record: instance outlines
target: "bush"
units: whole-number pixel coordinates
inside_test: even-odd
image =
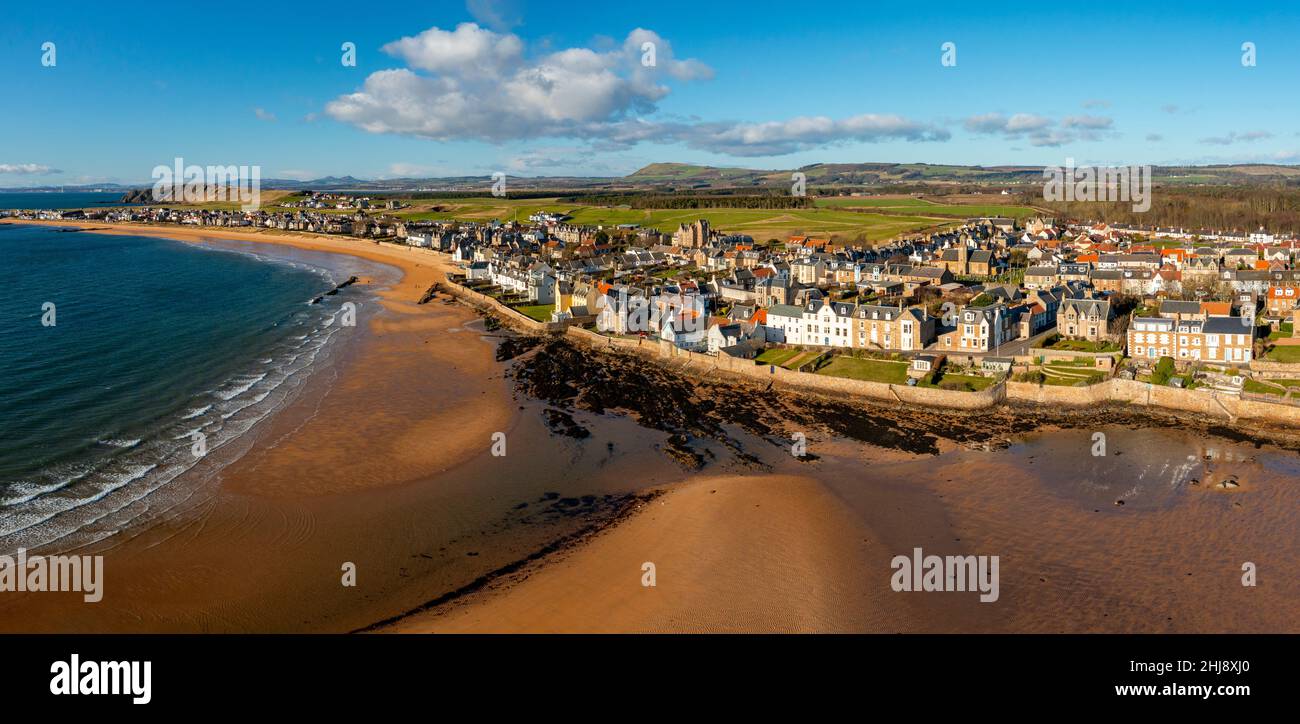
[[[967,382],[963,380],[956,380],[944,379],[940,381],[939,386],[942,389],[952,391],[973,391],[974,388]]]
[[[1025,382],[1037,384],[1042,384],[1046,381],[1046,376],[1042,371],[1034,370],[1016,374],[1012,381],[1021,382]]]
[[[1169,357],[1161,357],[1152,372],[1151,383],[1157,385],[1165,385],[1172,376],[1175,370],[1175,364],[1173,358]]]

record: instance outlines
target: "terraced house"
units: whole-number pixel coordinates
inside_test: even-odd
[[[924,307],[912,308],[870,305],[860,305],[852,311],[852,335],[851,346],[858,348],[911,351],[922,350],[936,338],[936,320],[928,314]]]
[[[1129,356],[1135,359],[1145,359],[1153,362],[1166,355],[1180,362],[1206,361],[1235,365],[1249,364],[1253,355],[1254,327],[1250,318],[1227,316],[1207,316],[1202,318],[1134,317],[1128,333]]]
[[[853,304],[842,302],[827,302],[820,299],[809,301],[803,308],[803,338],[805,344],[836,347],[852,347],[852,316],[854,308]]]
[[[999,346],[1017,337],[1019,313],[1012,314],[1005,304],[1000,303],[984,307],[965,307],[958,316],[956,329],[941,336],[939,340],[939,348],[946,352],[964,352],[983,353],[995,350]]]

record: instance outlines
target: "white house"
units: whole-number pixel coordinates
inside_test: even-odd
[[[803,308],[799,306],[787,305],[773,305],[766,310],[766,322],[763,326],[767,342],[796,345],[803,344]]]
[[[834,347],[852,347],[852,316],[854,305],[842,302],[827,302],[819,299],[810,301],[804,308],[802,336],[805,344]]]

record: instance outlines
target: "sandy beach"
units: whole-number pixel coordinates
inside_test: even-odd
[[[470,632],[800,632],[898,630],[905,622],[885,620],[883,597],[890,592],[873,579],[870,553],[882,556],[883,550],[851,513],[814,479],[793,475],[703,476],[665,494],[629,520],[575,550],[558,554],[555,560],[474,603],[439,614],[413,616],[389,628],[395,632],[465,633]],[[654,586],[643,585],[646,562],[654,565]]]
[[[332,517],[356,512],[358,493],[394,487],[388,496],[409,494],[402,486],[442,473],[489,449],[492,432],[509,430],[513,413],[494,359],[494,345],[466,327],[482,324],[474,311],[441,300],[422,305],[416,304],[433,283],[444,280],[447,267],[433,255],[362,242],[304,236],[137,225],[115,225],[93,233],[158,236],[193,243],[218,238],[352,256],[393,267],[399,272],[377,292],[384,313],[357,319],[362,338],[349,345],[343,359],[309,383],[301,398],[255,430],[256,442],[244,456],[219,472],[217,483],[222,492],[199,517],[131,533],[129,540],[115,540],[108,558],[108,578],[130,587],[130,604],[126,609],[50,606],[54,597],[8,600],[5,630],[69,630],[117,630],[192,629],[206,615],[190,607],[212,595],[216,599],[201,608],[219,609],[224,601],[254,600],[269,594],[255,577],[225,576],[219,572],[239,567],[229,554],[238,545],[252,558],[292,547],[293,561],[282,561],[276,574],[291,583],[295,576],[315,578],[341,565],[312,546],[347,547],[346,539],[325,541],[309,532]],[[383,528],[370,532],[374,542],[351,541],[353,550],[371,547],[383,559]],[[374,612],[348,618],[348,625],[381,617],[382,602]],[[199,625],[225,628],[219,613],[214,622]],[[289,584],[279,596],[296,596]],[[361,278],[360,285],[376,285],[376,279]],[[229,625],[242,629],[238,616]]]
[[[298,235],[114,224],[93,233],[157,236],[196,243],[220,237],[358,257],[400,269],[400,279],[377,291],[386,313],[367,321],[367,335],[324,381],[270,421],[247,454],[219,472],[220,494],[201,516],[133,533],[106,552],[109,584],[128,587],[110,606],[88,607],[56,595],[8,602],[5,630],[103,631],[352,630],[392,616],[439,595],[454,577],[434,565],[426,584],[411,584],[424,560],[411,553],[423,543],[408,514],[434,506],[455,510],[488,473],[490,434],[499,430],[527,439],[490,342],[480,340],[475,312],[459,304],[415,302],[450,270],[435,254],[359,241]],[[583,543],[566,547],[450,607],[455,614],[443,619],[443,609],[403,619],[384,631],[601,631],[884,630],[848,602],[867,589],[859,550],[867,545],[862,528],[815,480],[793,475],[685,478],[669,459],[650,451],[624,464],[670,492]],[[338,561],[357,561],[366,593],[359,597],[338,587]],[[515,553],[528,552],[567,527],[523,533]],[[661,583],[648,590],[640,586],[641,563],[657,559]],[[530,448],[554,448],[548,432],[536,430]],[[459,512],[468,531],[484,522]],[[383,568],[384,586],[371,587],[376,568]]]

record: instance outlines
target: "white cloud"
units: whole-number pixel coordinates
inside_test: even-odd
[[[514,34],[500,34],[471,23],[462,23],[452,32],[433,27],[413,37],[404,37],[381,46],[383,51],[406,62],[410,67],[436,73],[485,74],[497,79],[511,68],[520,65],[524,48],[522,40]]]
[[[1240,133],[1236,132],[1230,132],[1224,136],[1200,138],[1198,142],[1208,145],[1229,145],[1240,142],[1250,142],[1272,138],[1273,134],[1269,132],[1261,130]]]
[[[395,177],[428,177],[440,174],[439,167],[435,166],[418,164],[406,162],[396,162],[389,165],[387,170],[389,175]]]
[[[1081,115],[1079,116],[1068,116],[1062,119],[1061,125],[1066,128],[1076,128],[1098,130],[1102,130],[1111,128],[1113,124],[1113,119],[1106,117],[1087,115]]]
[[[45,175],[61,173],[61,171],[46,165],[29,163],[21,164],[11,164],[5,163],[0,165],[0,174],[27,175]]]
[[[259,120],[273,122],[277,120],[275,115],[260,107],[258,107],[253,109],[255,115]]]
[[[599,150],[622,148],[641,142],[682,143],[690,147],[738,156],[778,155],[841,142],[898,139],[917,141],[948,140],[947,130],[894,115],[869,113],[842,119],[807,117],[757,123],[726,121],[668,120],[656,117],[658,103],[672,91],[667,83],[712,79],[713,70],[699,60],[678,58],[669,42],[653,31],[637,28],[607,50],[567,48],[530,56],[523,41],[514,34],[496,32],[465,22],[451,31],[435,28],[384,45],[384,51],[404,61],[407,67],[373,72],[356,92],[341,96],[326,104],[327,115],[373,133],[392,133],[445,141],[473,140],[495,142],[549,138],[586,140]],[[654,64],[643,64],[646,43],[653,45]]]
[[[1055,147],[1079,141],[1093,141],[1101,138],[1113,127],[1113,119],[1104,116],[1082,115],[1064,117],[1059,124],[1049,117],[1028,113],[1017,113],[1008,117],[1001,113],[988,113],[965,118],[963,125],[967,131],[978,134],[1003,136],[1009,140],[1027,140],[1031,146],[1046,147]]]
[[[480,23],[497,30],[507,30],[522,23],[521,14],[515,2],[508,0],[467,0],[466,6],[471,15]]]
[[[895,115],[863,114],[838,120],[822,116],[812,117],[798,117],[790,120],[759,123],[705,123],[679,128],[674,136],[694,148],[739,156],[783,155],[813,148],[848,142],[877,142],[886,140],[929,141],[947,141],[951,134],[945,129]]]

